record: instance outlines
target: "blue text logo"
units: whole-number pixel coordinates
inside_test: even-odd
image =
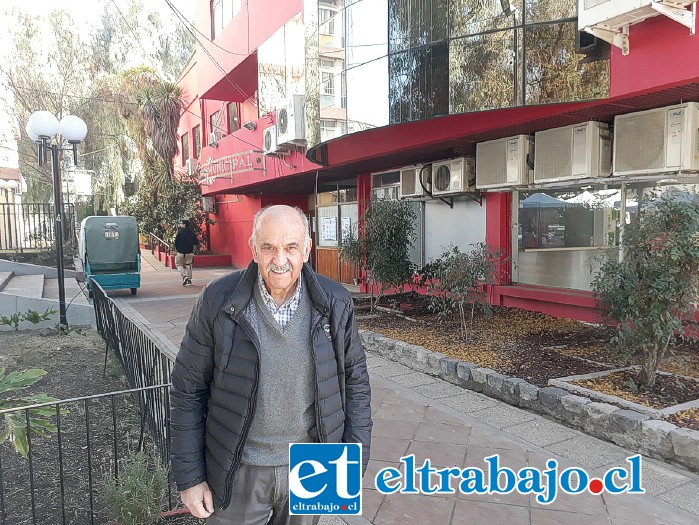
[[[307,443],[290,444],[289,453],[289,510],[291,515],[356,515],[361,514],[362,455],[361,444]]]

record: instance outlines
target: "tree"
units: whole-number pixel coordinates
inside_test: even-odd
[[[430,310],[435,312],[438,320],[443,321],[458,313],[460,324],[460,332],[465,338],[473,327],[475,309],[477,305],[487,314],[492,313],[487,297],[487,286],[493,285],[501,274],[504,265],[509,262],[509,258],[483,243],[472,244],[472,250],[463,253],[457,246],[450,245],[438,259],[426,265],[421,272],[421,280],[427,287],[427,291],[430,297]],[[470,303],[470,322],[467,324],[466,311]]]
[[[415,268],[409,257],[409,250],[416,237],[414,228],[415,212],[408,201],[376,200],[371,202],[359,221],[359,231],[351,232],[349,238],[344,239],[340,251],[340,257],[366,270],[367,274],[367,281],[373,293],[374,285],[379,285],[379,294],[371,304],[372,310],[388,289],[393,287],[401,289],[411,281]]]
[[[665,195],[651,201],[650,205],[641,209],[638,220],[625,228],[623,235],[623,260],[619,261],[616,253],[609,256],[593,279],[592,287],[603,314],[618,323],[616,334],[612,341],[622,353],[629,356],[642,355],[643,362],[638,381],[651,391],[654,387],[658,368],[675,334],[683,334],[683,317],[693,312],[693,304],[699,296],[699,207],[696,200],[681,202]]]

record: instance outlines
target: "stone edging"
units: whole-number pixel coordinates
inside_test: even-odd
[[[663,420],[655,419],[630,409],[623,409],[608,403],[596,402],[558,387],[538,387],[522,379],[507,376],[471,363],[456,360],[440,353],[429,351],[423,347],[388,338],[369,330],[360,330],[360,338],[365,349],[419,371],[439,378],[450,383],[556,419],[571,427],[582,430],[588,434],[650,456],[680,464],[699,473],[699,431],[682,428]]]

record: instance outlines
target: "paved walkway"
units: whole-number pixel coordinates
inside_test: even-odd
[[[419,465],[428,457],[435,467],[486,467],[483,458],[498,452],[502,465],[517,469],[527,466],[545,468],[546,459],[555,458],[562,469],[573,466],[582,467],[592,474],[600,474],[612,467],[626,466],[625,459],[634,453],[531,413],[412,370],[399,364],[369,353],[368,363],[372,386],[374,425],[372,452],[363,495],[363,516],[344,518],[349,525],[427,524],[438,525],[478,524],[563,524],[568,525],[625,524],[699,524],[699,476],[682,468],[644,457],[642,477],[646,495],[561,495],[549,506],[539,505],[532,496],[518,494],[478,496],[458,494],[445,496],[396,494],[384,497],[375,490],[373,480],[378,469],[391,466],[401,469],[399,458],[407,454],[414,454]],[[116,292],[110,294],[126,306],[175,352],[197,294],[207,281],[231,269],[194,269],[193,287],[183,287],[176,271],[165,268],[146,253],[142,261],[142,285],[136,297]],[[324,518],[322,524],[343,524],[339,518]]]

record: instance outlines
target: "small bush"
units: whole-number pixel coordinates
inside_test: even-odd
[[[111,472],[107,473],[103,476],[103,492],[110,518],[115,519],[122,525],[147,525],[157,522],[165,502],[167,485],[167,470],[156,460],[144,452],[137,452],[119,461],[118,478]]]

